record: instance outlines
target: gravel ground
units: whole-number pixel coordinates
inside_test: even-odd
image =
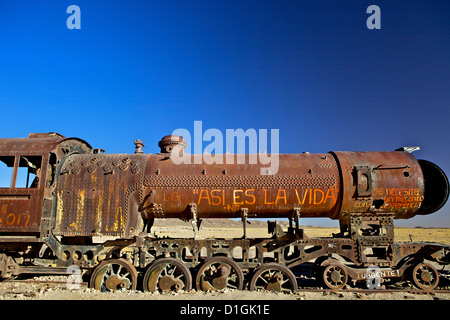
[[[269,292],[244,290],[240,291],[234,290],[225,290],[217,292],[196,292],[194,289],[189,292],[156,293],[152,293],[137,291],[128,291],[109,293],[100,292],[81,285],[79,289],[72,289],[66,284],[67,276],[42,276],[29,279],[40,281],[40,283],[31,283],[19,281],[6,281],[0,282],[0,300],[9,300],[13,299],[30,300],[183,300],[187,301],[196,300],[265,300],[269,301],[278,300],[391,300],[450,300],[450,293],[436,293],[422,294],[403,292],[381,293],[329,292],[298,292],[294,294],[289,294]],[[63,283],[53,283],[48,281],[57,281]]]

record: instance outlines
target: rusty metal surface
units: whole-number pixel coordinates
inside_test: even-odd
[[[327,217],[333,219],[346,219],[353,213],[393,213],[395,218],[407,219],[417,214],[427,214],[430,210],[419,210],[425,198],[424,176],[417,160],[408,152],[394,151],[391,152],[335,152],[331,154],[323,154],[279,155],[280,167],[277,175],[260,175],[258,165],[249,165],[248,154],[244,164],[238,164],[236,159],[233,164],[210,165],[206,164],[181,164],[175,165],[167,158],[150,157],[147,164],[143,183],[148,217],[160,218],[182,217],[189,220],[190,214],[187,204],[196,204],[198,218],[236,218],[242,215],[241,209],[245,208],[249,217],[293,217],[293,209],[297,209],[301,217]],[[438,196],[431,202],[445,203],[448,193]],[[443,190],[448,190],[448,183],[444,185]],[[194,163],[194,155],[189,163]],[[235,159],[244,155],[235,155]],[[434,193],[428,192],[430,198]],[[338,165],[334,157],[338,158]]]
[[[69,152],[74,149],[80,149],[89,150],[90,146],[82,140],[78,139],[66,138],[58,134],[30,134],[28,138],[0,139],[0,159],[9,167],[13,170],[10,184],[0,188],[0,232],[16,232],[39,233],[41,225],[42,205],[44,197],[50,196],[53,183],[55,182],[56,162],[63,157],[65,153]],[[21,176],[28,175],[35,178],[26,181],[22,179],[21,185],[19,182],[19,169],[24,171]]]
[[[59,137],[48,137],[44,138],[28,138],[6,139],[0,139],[0,152],[1,160],[12,170],[12,176],[9,177],[11,183],[0,189],[0,232],[39,232],[41,213],[42,208],[41,205],[44,194],[44,188],[42,188],[42,184],[47,173],[47,167],[45,164],[48,160],[48,153],[55,148],[62,139]],[[36,177],[40,181],[39,185],[29,187],[17,184],[18,169],[22,156],[33,157],[41,161],[34,161],[33,165],[39,168],[39,172],[35,171]]]
[[[342,218],[355,213],[393,213],[395,217],[405,219],[413,217],[419,209],[424,199],[424,180],[419,163],[410,153],[398,151],[391,152],[334,152],[338,160],[341,169],[343,189],[343,199],[341,213]]]
[[[339,172],[333,157],[328,154],[306,155],[280,155],[280,167],[276,175],[260,175],[260,166],[248,164],[248,155],[245,164],[238,164],[236,159],[242,155],[235,155],[234,164],[203,164],[199,165],[185,164],[174,165],[169,159],[165,160],[159,156],[150,157],[147,163],[144,180],[144,194],[146,198],[145,206],[149,215],[157,218],[190,217],[189,210],[185,210],[188,203],[196,203],[199,218],[232,218],[241,217],[241,208],[248,208],[248,217],[285,217],[292,216],[294,208],[299,207],[301,217],[335,217],[339,206],[340,193],[339,188]]]
[[[67,158],[61,167],[56,190],[56,224],[54,232],[56,235],[77,236],[114,235],[132,236],[142,231],[143,223],[140,212],[138,210],[142,201],[142,179],[145,166],[148,155],[138,154],[124,155],[86,154],[76,154]]]

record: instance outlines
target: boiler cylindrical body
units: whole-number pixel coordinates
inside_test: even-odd
[[[162,161],[157,157],[152,157],[148,159],[144,182],[144,194],[149,195],[146,204],[149,215],[158,218],[175,218],[191,214],[186,209],[187,204],[196,204],[199,218],[235,218],[241,216],[241,209],[246,208],[250,217],[266,218],[291,216],[295,208],[299,209],[302,217],[326,217],[337,218],[339,210],[341,196],[339,170],[334,157],[330,154],[282,154],[278,156],[279,165],[278,172],[272,175],[261,175],[262,166],[257,164],[251,164],[250,155],[235,155],[231,164],[229,159],[227,163],[217,164],[194,164],[194,156],[189,162],[176,165],[169,159]],[[238,163],[240,159],[242,164]]]
[[[169,154],[76,154],[68,155],[60,164],[56,172],[57,186],[55,190],[55,223],[54,234],[68,236],[110,235],[133,236],[142,231],[143,223],[152,218],[177,218],[186,220],[195,218],[240,218],[244,212],[251,218],[270,218],[291,217],[298,213],[302,217],[327,217],[333,219],[346,219],[350,214],[369,213],[392,213],[395,218],[410,218],[417,214],[428,214],[437,210],[445,204],[449,191],[448,181],[444,173],[435,165],[427,161],[417,161],[410,153],[399,151],[387,152],[334,152],[323,154],[288,154],[272,155],[272,164],[277,161],[277,173],[267,175],[267,165],[260,165],[252,155],[226,155],[219,161],[209,164],[190,155],[184,163],[176,164]]]
[[[188,204],[196,204],[198,218],[235,218],[241,216],[241,209],[246,208],[249,216],[258,218],[291,217],[294,212],[299,212],[301,217],[327,217],[333,219],[343,219],[354,213],[393,213],[395,218],[404,219],[410,218],[417,214],[426,214],[438,210],[436,203],[444,204],[448,196],[448,181],[443,172],[436,166],[425,179],[420,163],[410,153],[402,151],[391,152],[333,152],[326,154],[280,154],[278,160],[279,165],[277,174],[261,175],[261,165],[251,163],[249,155],[235,155],[232,163],[196,164],[193,156],[188,163],[175,164],[169,159],[162,161],[157,156],[149,158],[145,172],[143,193],[147,195],[146,206],[149,217],[162,218],[189,217]],[[439,180],[441,188],[440,194],[435,196],[428,208],[422,208],[422,204],[426,202],[425,180],[428,180],[428,188]],[[432,198],[432,194],[428,192],[428,198]],[[237,160],[240,156],[242,165]]]
[[[342,189],[342,204],[339,216],[343,218],[353,213],[393,213],[395,218],[402,219],[411,218],[419,211],[424,200],[425,191],[423,174],[418,161],[408,152],[393,151],[393,152],[333,152],[339,164]]]

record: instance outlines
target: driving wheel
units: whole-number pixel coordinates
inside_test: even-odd
[[[95,269],[91,277],[90,283],[90,287],[103,292],[122,290],[120,289],[129,290],[135,290],[137,281],[137,272],[133,265],[131,265],[126,259],[110,259],[101,262]]]
[[[191,289],[192,277],[188,268],[179,260],[172,258],[164,258],[155,261],[146,272],[144,276],[143,285],[144,291],[148,291],[153,292],[157,291],[161,292],[176,291],[183,290],[187,291]]]
[[[226,289],[232,289],[241,290],[243,286],[244,276],[242,271],[238,264],[228,257],[222,256],[216,256],[206,261],[199,270],[196,279],[196,284],[197,290],[206,291],[214,291]]]
[[[286,267],[276,263],[268,263],[261,266],[253,275],[250,284],[250,290],[264,290],[271,291],[288,293],[295,292],[297,288],[297,282],[295,277],[291,270]]]

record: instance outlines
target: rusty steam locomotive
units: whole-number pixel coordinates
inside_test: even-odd
[[[368,279],[368,268],[376,268],[381,279],[407,279],[421,289],[429,290],[438,286],[439,274],[429,261],[445,264],[450,262],[450,246],[436,243],[416,242],[394,242],[393,220],[434,213],[444,205],[449,195],[449,185],[446,175],[439,167],[428,161],[415,159],[408,148],[387,152],[332,152],[324,154],[280,154],[278,174],[261,176],[258,166],[243,164],[175,164],[170,160],[174,151],[180,153],[186,144],[180,136],[166,136],[160,141],[161,153],[144,155],[142,142],[137,139],[135,154],[106,154],[102,149],[94,149],[84,140],[50,134],[31,134],[26,138],[0,139],[0,278],[6,278],[24,274],[71,274],[71,266],[76,266],[88,276],[92,287],[101,290],[133,289],[142,288],[147,291],[188,290],[193,287],[199,290],[217,290],[228,288],[256,290],[295,291],[298,286],[292,268],[308,262],[313,263],[315,276],[328,288],[336,289]],[[198,230],[202,218],[241,218],[243,222],[243,237],[230,239],[200,238]],[[152,237],[151,228],[155,218],[176,218],[191,221],[193,228],[193,238]],[[340,221],[340,233],[326,238],[309,238],[300,227],[299,217],[326,217]],[[249,217],[266,218],[289,218],[289,228],[285,231],[274,222],[268,222],[271,235],[266,238],[249,238],[246,234],[246,222]]]

